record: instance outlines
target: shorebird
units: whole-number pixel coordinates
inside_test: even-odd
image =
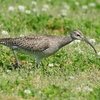
[[[60,37],[52,35],[33,35],[25,36],[17,38],[1,38],[0,40],[0,44],[2,44],[11,48],[13,51],[15,58],[16,63],[14,67],[15,68],[16,68],[20,65],[19,64],[18,58],[16,54],[16,50],[21,51],[19,52],[25,53],[35,58],[36,60],[36,67],[38,68],[40,61],[44,58],[54,54],[55,53],[64,46],[70,43],[75,40],[82,40],[89,44],[94,50],[96,54],[97,52],[93,45],[85,38],[84,37],[81,31],[79,30],[72,30],[74,31],[70,32],[70,34],[66,36]]]

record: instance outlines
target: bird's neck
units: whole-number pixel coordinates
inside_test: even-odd
[[[68,36],[66,36],[62,37],[60,43],[60,47],[62,47],[72,42],[73,40],[69,34]]]

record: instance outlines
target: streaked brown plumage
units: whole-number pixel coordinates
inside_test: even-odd
[[[36,66],[37,68],[39,64],[42,59],[53,54],[59,50],[61,48],[66,45],[75,40],[82,40],[88,43],[94,50],[96,53],[96,50],[90,42],[89,44],[89,41],[85,39],[83,35],[82,36],[82,32],[78,30],[76,30],[72,31],[68,36],[61,37],[50,35],[32,35],[23,37],[15,38],[6,38],[0,39],[0,44],[6,45],[7,46],[11,48],[12,48],[13,51],[16,59],[16,64],[15,68],[19,66],[18,58],[17,58],[15,50],[22,51],[20,52],[26,53],[30,55],[35,58],[36,58]]]

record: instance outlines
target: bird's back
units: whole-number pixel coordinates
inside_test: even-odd
[[[31,52],[36,55],[39,55],[37,54],[41,55],[42,53],[42,56],[47,56],[52,54],[56,52],[58,49],[56,46],[57,46],[57,42],[59,39],[59,37],[50,35],[28,35],[30,36],[26,36],[17,38],[8,38],[0,39],[0,43],[7,46],[12,48],[12,46],[16,46],[19,50],[27,52]]]

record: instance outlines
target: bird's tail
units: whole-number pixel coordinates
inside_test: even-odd
[[[6,46],[10,46],[9,47],[13,45],[13,38],[0,38],[0,44],[2,44]]]

